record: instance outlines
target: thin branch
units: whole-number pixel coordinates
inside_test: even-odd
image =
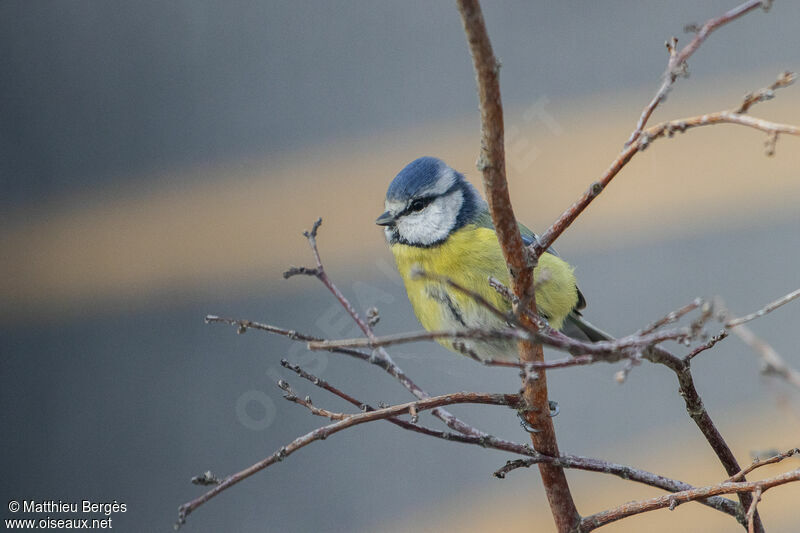
[[[312,383],[312,384],[337,396],[357,407],[363,411],[372,410],[368,405],[355,399],[355,398],[335,387],[328,382],[304,370],[298,365],[292,363],[285,359],[280,359],[281,366],[294,372],[300,377]]]
[[[544,370],[565,368],[577,366],[584,366],[592,364],[597,360],[591,355],[583,355],[579,356],[572,356],[560,359],[547,361],[535,361],[526,363],[509,361],[499,361],[490,359],[486,360],[479,360],[479,362],[486,366],[514,367],[523,370]]]
[[[787,87],[794,83],[798,75],[788,71],[783,71],[774,83],[767,87],[746,95],[741,105],[737,110],[737,113],[747,113],[750,107],[755,104],[774,98],[774,91],[778,89]]]
[[[192,484],[203,486],[212,486],[221,483],[221,480],[216,476],[209,470],[198,476],[194,476],[190,480]]]
[[[308,342],[307,346],[309,350],[328,350],[334,348],[346,347],[350,348],[363,347],[375,348],[421,341],[444,339],[475,339],[482,340],[505,339],[531,339],[530,335],[521,330],[513,328],[496,329],[480,328],[468,328],[459,330],[441,330],[429,331],[425,330],[407,333],[395,334],[370,338],[356,338],[337,340],[325,340]]]
[[[693,301],[680,308],[669,313],[642,329],[638,334],[645,334],[650,333],[666,325],[672,324],[678,321],[687,314],[703,305],[704,301],[702,298],[695,298]]]
[[[727,331],[723,330],[722,331],[708,340],[707,342],[699,346],[693,350],[682,359],[686,362],[691,361],[694,357],[703,352],[712,348],[719,342],[724,339],[729,335]]]
[[[695,489],[692,485],[681,481],[670,479],[660,475],[644,471],[624,465],[587,458],[562,455],[558,460],[559,464],[565,467],[614,475],[620,478],[640,483],[670,492],[676,492]],[[738,504],[726,498],[718,496],[713,496],[706,499],[697,499],[698,502],[734,517],[744,525],[745,519]],[[510,460],[502,467],[494,472],[494,476],[503,479],[510,472],[520,468],[527,468],[536,464],[540,460],[537,458]]]
[[[763,316],[784,305],[800,297],[800,288],[768,304],[758,311],[751,313],[742,317],[728,320],[724,323],[725,327],[730,329],[748,322]]]
[[[767,121],[730,110],[721,111],[682,119],[673,120],[661,123],[644,131],[634,146],[638,146],[639,150],[645,150],[652,141],[665,135],[670,136],[677,132],[682,133],[687,130],[693,128],[721,124],[736,124],[756,129],[769,134],[779,134],[800,135],[800,127]]]
[[[740,113],[735,110],[724,110],[718,112],[663,122],[638,133],[635,141],[625,147],[602,176],[589,187],[586,192],[551,225],[529,249],[537,257],[547,250],[595,198],[599,196],[612,180],[638,152],[644,150],[655,140],[666,136],[671,137],[676,133],[700,127],[727,123],[750,127],[767,133],[771,141],[768,146],[774,148],[774,142],[779,134],[800,135],[800,128],[796,126],[771,122]]]
[[[310,342],[323,341],[324,339],[299,332],[295,330],[290,330],[280,327],[249,320],[226,318],[213,315],[208,315],[204,318],[206,323],[219,323],[231,325],[236,327],[239,334],[243,334],[249,329],[254,329],[283,336],[296,341],[303,341]],[[330,348],[330,352],[336,352],[350,355],[363,360],[368,360],[370,357],[370,353],[353,349],[343,348]]]
[[[640,135],[657,106],[665,100],[668,93],[679,76],[686,75],[688,71],[686,62],[714,30],[738,18],[759,7],[768,8],[772,0],[750,0],[716,18],[709,19],[702,27],[697,29],[695,36],[683,49],[677,51],[677,38],[673,37],[666,45],[669,55],[668,65],[664,73],[662,83],[655,95],[643,110],[635,128],[624,146],[630,146]]]
[[[727,479],[726,482],[737,482],[743,480],[746,475],[759,468],[769,465],[778,463],[786,459],[800,454],[800,449],[794,448],[782,453],[777,454],[771,457],[764,459],[755,459],[752,464]]]
[[[776,376],[780,377],[790,384],[795,387],[800,388],[800,371],[789,366],[784,359],[774,348],[758,336],[746,325],[740,325],[733,329],[733,333],[754,350],[760,358],[762,362],[762,367],[761,372],[766,375]]]
[[[578,355],[593,355],[592,361],[584,361],[579,364],[587,364],[591,362],[616,362],[628,352],[640,352],[645,349],[669,340],[683,342],[694,338],[697,334],[688,326],[644,334],[635,334],[618,338],[611,341],[585,342],[572,338],[553,330],[545,332],[532,332],[514,328],[493,329],[483,328],[472,328],[448,330],[419,331],[368,338],[361,337],[337,340],[321,340],[308,342],[307,347],[311,350],[332,350],[362,348],[373,348],[421,341],[441,339],[477,339],[481,340],[503,338],[507,339],[526,340]],[[533,361],[529,363],[536,365],[544,362]],[[518,366],[524,366],[528,363],[523,362]],[[496,365],[510,366],[502,363]]]
[[[796,469],[774,477],[753,482],[730,482],[726,481],[715,485],[678,492],[644,500],[626,503],[614,509],[597,513],[582,519],[578,528],[577,532],[587,532],[629,516],[664,508],[674,509],[678,505],[687,502],[722,494],[739,493],[752,493],[760,489],[762,493],[771,488],[788,483],[800,481],[800,469]],[[754,528],[758,527],[757,520],[757,515],[754,510],[750,520]],[[752,495],[749,501],[748,510],[752,509]]]
[[[304,398],[299,398],[289,384],[283,380],[279,380],[277,384],[280,389],[284,391],[284,399],[307,408],[313,415],[319,416],[333,420],[343,420],[353,415],[336,412],[314,406],[309,395]]]
[[[768,343],[756,335],[744,321],[734,325],[730,330],[754,351],[761,361],[762,365],[761,372],[766,375],[778,376],[791,385],[800,389],[800,372],[788,365],[783,357]],[[736,322],[743,319],[731,320],[729,311],[720,298],[714,303],[717,308],[720,321],[725,325],[731,322]],[[766,313],[778,307],[773,305],[796,293],[789,294],[751,315],[757,315],[762,312]],[[750,314],[742,318],[750,318]],[[764,311],[769,308],[769,311]]]
[[[762,487],[759,484],[753,492],[752,501],[747,513],[748,533],[755,533],[755,517],[757,510],[757,504],[760,502],[763,491]]]

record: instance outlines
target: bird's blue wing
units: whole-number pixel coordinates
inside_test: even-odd
[[[480,227],[495,229],[489,211],[483,211],[474,218],[473,222]],[[525,245],[530,246],[538,238],[535,233],[523,224],[518,222],[518,227]],[[551,247],[546,251],[553,255],[558,256],[558,253]]]
[[[532,245],[534,242],[538,242],[538,236],[531,230],[521,223],[517,223],[524,243],[528,246]],[[554,256],[558,256],[558,253],[551,247],[546,251]]]

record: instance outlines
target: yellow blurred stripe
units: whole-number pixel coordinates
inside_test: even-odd
[[[476,181],[477,116],[463,121],[353,139],[261,161],[233,162],[226,166],[175,170],[161,179],[143,180],[144,185],[98,191],[68,198],[57,204],[9,214],[0,232],[0,294],[5,302],[0,317],[5,319],[73,310],[87,303],[150,301],[165,291],[202,291],[221,286],[236,288],[276,279],[287,264],[306,264],[309,258],[301,232],[321,215],[325,220],[320,244],[331,267],[342,268],[388,254],[373,218],[382,211],[382,198],[389,180],[406,162],[421,155],[438,155]],[[720,126],[691,132],[671,140],[660,140],[634,160],[566,235],[560,247],[589,249],[620,245],[637,240],[676,236],[713,227],[748,224],[754,221],[797,217],[800,198],[800,138],[781,138],[774,158],[763,155],[764,134],[734,126]],[[585,101],[559,102],[536,97],[530,106],[508,110],[508,165],[511,191],[519,218],[539,231],[557,217],[608,165],[619,150],[650,90],[644,90],[626,95],[600,96]],[[654,118],[674,117],[733,106],[754,81],[737,81],[714,87],[680,87],[686,96],[674,99]],[[787,90],[774,101],[756,106],[753,113],[775,120],[800,124],[798,97]],[[772,75],[750,77],[765,85]]]

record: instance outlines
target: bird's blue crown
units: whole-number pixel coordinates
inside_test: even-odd
[[[463,181],[463,176],[449,168],[442,160],[434,157],[424,156],[413,161],[401,170],[390,184],[386,196],[387,200],[401,201],[420,196],[427,190],[432,189],[447,170],[454,172],[455,181]]]

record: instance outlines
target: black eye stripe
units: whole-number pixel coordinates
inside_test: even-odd
[[[438,197],[423,197],[412,200],[400,214],[400,216],[405,215],[411,213],[420,211],[426,207]]]

